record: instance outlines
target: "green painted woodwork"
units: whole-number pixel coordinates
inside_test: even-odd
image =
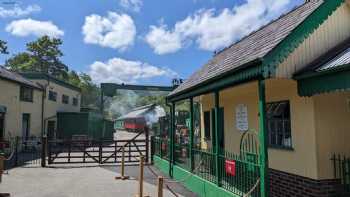
[[[110,97],[114,96],[116,92],[118,89],[133,90],[152,91],[165,91],[169,92],[175,89],[174,88],[173,86],[154,86],[136,85],[119,84],[109,83],[102,83],[101,85],[102,93],[103,91],[105,95]]]
[[[258,78],[263,72],[263,71],[260,60],[257,60],[250,62],[250,64],[244,67],[244,69],[235,70],[227,73],[223,76],[216,77],[210,80],[206,83],[200,84],[199,85],[189,89],[185,92],[181,92],[177,94],[167,97],[170,101],[178,101],[189,98],[215,91],[216,90],[232,87],[233,85],[237,85],[241,83],[253,80]]]
[[[57,112],[57,130],[59,131],[58,136],[61,139],[71,139],[73,135],[85,135],[92,139],[96,140],[102,138],[112,138],[114,130],[112,121],[104,120],[101,114],[97,113],[89,112]],[[102,131],[105,126],[105,132]]]
[[[194,137],[194,106],[193,99],[191,96],[190,101],[190,119],[189,123],[190,123],[189,127],[190,131],[190,138],[189,149],[190,165],[190,169],[192,172],[194,168],[194,164],[193,151]]]
[[[114,124],[114,129],[124,129],[124,121],[122,120],[116,120]]]
[[[214,129],[215,127],[215,135],[214,133],[215,139],[215,144],[214,148],[215,152],[215,164],[216,168],[215,169],[216,182],[220,187],[221,181],[221,176],[219,168],[219,150],[220,145],[219,124],[219,91],[215,91],[214,95],[214,99],[215,107],[214,111],[215,119],[214,117],[215,124]]]
[[[268,137],[266,122],[266,107],[265,86],[265,81],[263,80],[259,80],[258,85],[258,90],[259,100],[258,104],[259,110],[259,128],[260,150],[260,157],[261,161],[260,174],[261,193],[260,197],[268,197],[269,195],[269,186],[268,165],[268,160],[267,135]]]
[[[264,75],[266,77],[270,77],[274,76],[277,66],[281,63],[307,38],[325,21],[326,21],[331,14],[345,1],[343,0],[324,0],[324,3],[321,5],[309,16],[299,25],[280,43],[270,52],[265,56],[263,61]]]
[[[173,169],[175,161],[175,134],[176,130],[175,125],[175,110],[176,112],[175,105],[176,107],[175,102],[172,102],[171,113],[171,130],[170,147],[170,166],[169,173],[170,177],[173,177]]]
[[[177,166],[174,166],[174,171],[173,178],[176,180],[181,180],[186,179],[183,183],[188,189],[202,197],[238,197],[238,195],[236,195],[222,188],[221,188],[214,184],[196,175],[189,176],[190,172],[181,168]],[[166,173],[169,170],[168,167],[169,166],[168,161],[166,161],[156,156],[154,156],[154,165],[159,168],[162,172]]]
[[[298,94],[301,96],[305,96],[309,97],[318,94],[333,92],[337,91],[350,90],[350,65],[345,65],[335,69],[319,72],[315,72],[298,76],[296,76],[298,87]]]

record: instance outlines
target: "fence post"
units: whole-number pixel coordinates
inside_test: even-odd
[[[141,154],[140,158],[140,162],[139,167],[140,165],[139,178],[139,183],[138,194],[134,197],[144,197],[143,194],[143,187],[144,171],[144,158]]]
[[[99,146],[99,163],[102,164],[102,139],[100,139]]]
[[[193,152],[194,136],[194,110],[193,101],[193,97],[191,97],[190,100],[190,129],[189,127],[190,135],[189,151],[190,163],[190,167],[191,173],[194,169],[194,161]]]
[[[162,176],[158,176],[157,187],[158,191],[157,189],[157,197],[163,197],[163,177]]]
[[[259,128],[260,150],[261,158],[260,175],[260,193],[261,197],[268,197],[269,195],[269,189],[268,160],[268,151],[267,146],[268,144],[266,120],[266,107],[265,86],[265,81],[260,79],[258,82],[258,94],[259,100],[258,104],[259,110]]]
[[[2,177],[4,170],[5,166],[4,168],[4,161],[5,159],[2,153],[0,153],[0,184],[2,181]]]
[[[147,164],[149,161],[149,144],[150,146],[149,141],[149,129],[146,125],[145,130],[145,134],[146,140],[145,138],[146,148],[146,153],[145,155],[146,157],[145,160]]]
[[[129,176],[125,176],[125,149],[123,146],[122,151],[122,159],[121,163],[122,161],[121,166],[121,176],[118,176],[114,178],[118,180],[119,179],[124,180],[129,179]]]
[[[154,157],[155,151],[155,137],[153,136],[151,136],[151,164],[155,163],[154,162],[153,155]]]
[[[47,137],[44,137],[43,135],[42,140],[42,145],[41,160],[41,167],[46,167],[46,158],[47,142]]]
[[[14,161],[16,168],[18,165],[18,150],[19,140],[19,136],[16,136],[15,141],[15,163]]]

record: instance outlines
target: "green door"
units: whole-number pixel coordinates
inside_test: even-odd
[[[28,140],[28,139],[30,136],[30,114],[24,113],[22,116],[22,137],[24,140]]]
[[[219,108],[218,117],[218,124],[219,133],[218,131],[219,142],[219,146],[220,150],[224,150],[225,149],[224,136],[224,108],[220,107],[222,108]],[[211,111],[212,133],[212,148],[216,147],[215,146],[216,138],[217,137],[215,134],[215,109],[212,109]]]

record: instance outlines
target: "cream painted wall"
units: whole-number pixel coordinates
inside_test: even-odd
[[[293,74],[306,66],[320,56],[347,39],[350,38],[350,7],[344,2],[321,26],[317,29],[296,49],[289,56],[286,60],[279,65],[276,71],[276,78],[292,78]]]
[[[291,109],[291,120],[293,147],[294,150],[286,150],[269,148],[269,162],[270,168],[312,178],[317,178],[316,138],[315,135],[313,102],[312,98],[302,98],[297,95],[297,85],[295,81],[289,80],[268,80],[266,83],[266,98],[267,102],[289,100]],[[239,149],[240,140],[243,133],[237,130],[235,124],[236,124],[235,109],[238,104],[245,104],[248,108],[248,120],[249,128],[258,132],[259,125],[258,114],[258,89],[257,82],[254,82],[238,86],[220,91],[220,107],[224,107],[225,131],[225,150],[238,153]],[[201,96],[202,110],[207,111],[213,108],[214,98],[212,94]],[[211,141],[203,141],[202,148],[210,148]],[[202,136],[204,136],[204,124],[202,113]]]
[[[12,82],[6,80],[0,79],[0,89],[2,93],[0,95],[0,105],[3,105],[7,107],[7,111],[5,115],[5,138],[9,136],[9,132],[12,137],[17,136],[22,136],[22,114],[26,113],[30,114],[30,135],[40,136],[42,129],[41,119],[42,99],[42,92],[38,90],[34,89],[33,102],[28,102],[20,101],[20,84]]]
[[[80,110],[81,93],[79,92],[55,83],[56,82],[44,80],[30,79],[31,81],[40,83],[42,85],[46,87],[46,95],[44,111],[44,117],[47,118],[51,117],[56,115],[57,112],[79,112]],[[49,91],[50,90],[57,92],[57,101],[52,101],[48,99]],[[62,103],[62,95],[64,94],[68,96],[69,96],[69,104],[66,104]],[[77,98],[79,102],[77,106],[73,106],[72,99],[73,97]]]
[[[337,93],[325,94],[314,96],[315,113],[316,129],[317,148],[318,165],[319,163],[318,169],[319,179],[329,179],[334,178],[333,171],[333,165],[330,159],[333,153],[342,154],[350,157],[350,92],[339,92]]]

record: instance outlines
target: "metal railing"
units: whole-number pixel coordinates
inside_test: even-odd
[[[220,151],[218,165],[220,180],[216,175],[216,153],[211,149],[206,149],[206,150],[194,148],[192,149],[193,161],[193,165],[196,170],[191,172],[208,181],[218,185],[223,188],[237,195],[243,196],[249,192],[249,196],[256,197],[260,196],[260,186],[259,182],[260,174],[260,162],[257,154],[245,153],[236,154],[225,151]],[[190,166],[189,149],[188,145],[183,145],[175,144],[175,164],[180,167],[190,172]],[[155,137],[154,139],[155,149],[154,154],[161,157],[163,150],[156,150],[162,148],[162,139]],[[234,163],[234,173],[229,173],[227,169],[228,162]]]
[[[331,160],[333,164],[334,176],[334,178],[339,179],[340,179],[341,183],[344,188],[344,192],[350,193],[350,157],[347,157],[343,155],[337,154],[333,154]]]

